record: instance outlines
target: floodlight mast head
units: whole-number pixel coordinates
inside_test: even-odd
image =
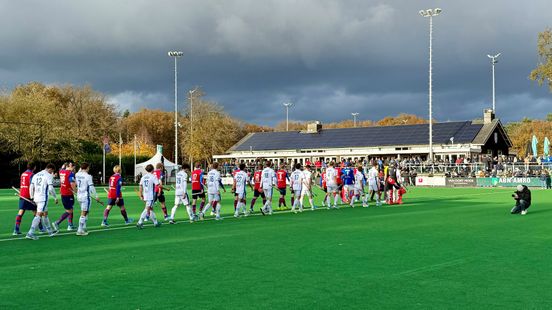
[[[283,103],[283,106],[287,108],[288,107],[290,107],[294,104],[291,102],[287,102]]]
[[[498,62],[497,58],[502,54],[500,53],[497,54],[493,56],[491,55],[487,55],[491,60],[492,64],[494,64],[498,63]]]
[[[183,56],[183,52],[179,51],[169,51],[168,54],[168,56],[173,57],[179,57]]]
[[[431,9],[421,10],[420,9],[419,14],[424,17],[433,17],[439,15],[442,11],[442,9],[438,8],[434,8],[436,9]]]

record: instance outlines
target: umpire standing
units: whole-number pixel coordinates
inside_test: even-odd
[[[518,185],[516,189],[517,189],[512,196],[516,202],[516,203],[512,210],[511,209],[511,214],[516,214],[521,213],[521,215],[526,215],[527,213],[527,209],[530,207],[531,203],[531,192],[526,185]]]

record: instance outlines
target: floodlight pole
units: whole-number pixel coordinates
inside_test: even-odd
[[[286,109],[286,131],[289,131],[289,107],[290,107],[294,104],[290,102],[285,102],[287,103],[283,103],[283,105]]]
[[[432,57],[433,23],[433,17],[439,15],[442,10],[438,8],[434,9],[421,10],[419,14],[424,17],[429,17],[429,101],[429,160],[433,163],[433,149],[432,116]]]
[[[197,87],[192,90],[189,91],[190,101],[190,145],[192,146],[191,151],[193,148],[193,94],[197,91]],[[190,152],[190,166],[192,169],[192,171],[194,167],[193,163],[193,159],[192,152]]]
[[[359,114],[358,112],[354,112],[356,113],[351,113],[351,114],[353,117],[354,127],[356,127],[356,119]]]
[[[174,105],[175,111],[174,120],[175,136],[175,140],[174,161],[175,165],[178,165],[178,116],[177,93],[177,59],[183,55],[183,52],[179,51],[169,51],[167,55],[174,58]]]
[[[491,59],[492,69],[492,106],[493,112],[496,116],[495,95],[495,65],[498,61],[497,59],[500,55],[502,53],[499,53],[493,56],[491,55],[486,55]]]

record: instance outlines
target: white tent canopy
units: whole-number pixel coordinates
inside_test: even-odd
[[[167,172],[167,180],[172,174],[173,170],[178,170],[178,165],[175,164],[164,157],[158,148],[157,152],[153,157],[146,161],[135,165],[135,177],[139,175],[144,175],[146,172],[145,167],[150,164],[154,166],[154,167],[159,163],[163,163],[164,167]]]

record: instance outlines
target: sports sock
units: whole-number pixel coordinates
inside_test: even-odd
[[[79,219],[79,226],[78,230],[79,232],[83,232],[85,229],[85,222],[86,218],[85,217],[81,215]]]
[[[66,210],[55,223],[58,225],[63,221],[69,217],[69,214]]]
[[[295,198],[293,195],[291,198],[291,204],[294,205],[295,199]]]
[[[176,204],[171,210],[171,217],[170,215],[171,219],[175,220],[174,219],[174,218],[176,211],[178,207]]]
[[[196,204],[193,204],[192,206],[192,210],[195,215],[196,212]]]
[[[45,217],[41,217],[40,220],[44,228],[49,235],[51,233],[51,229],[49,223],[50,225],[49,220],[47,224],[46,219],[46,217],[44,216]]]
[[[150,211],[150,217],[155,225],[157,225],[158,222],[154,211],[153,210],[152,208]]]
[[[257,198],[252,198],[250,206],[250,209],[253,209]]]
[[[201,213],[202,211],[203,210],[205,206],[205,202],[202,201],[200,204],[200,208],[199,209]]]
[[[334,206],[337,206],[337,203],[339,195],[337,194],[335,194],[334,197]]]
[[[309,201],[311,208],[315,209],[314,208],[314,203],[312,198],[309,198]]]
[[[192,207],[189,205],[187,205],[186,208],[190,220],[193,220],[194,216],[195,213],[192,211]]]
[[[126,209],[127,208],[121,207],[120,211],[125,221],[128,221],[128,217]]]
[[[34,234],[35,230],[38,228],[40,221],[41,223],[41,218],[38,216],[36,214],[32,221],[31,227],[29,231],[30,234]]]
[[[234,210],[236,211],[238,203],[238,200],[235,199],[234,202]]]
[[[139,218],[138,224],[142,224],[145,219],[147,215],[147,211],[148,211],[146,207],[141,214],[140,219]]]
[[[167,210],[166,206],[162,206],[162,211],[165,217],[168,216]]]
[[[217,201],[216,208],[215,212],[217,217],[220,217],[220,213],[221,205],[219,201],[218,203]]]
[[[104,221],[107,221],[110,211],[110,209],[106,208],[104,211]]]
[[[211,209],[211,203],[207,203],[203,209],[202,211],[200,208],[200,213],[205,214],[209,209],[210,207]]]
[[[19,231],[21,222],[22,220],[22,215],[17,214],[19,215],[16,216],[15,225],[15,230],[18,231]]]
[[[73,213],[71,212],[72,213],[68,213],[68,224],[72,226],[73,226]]]

